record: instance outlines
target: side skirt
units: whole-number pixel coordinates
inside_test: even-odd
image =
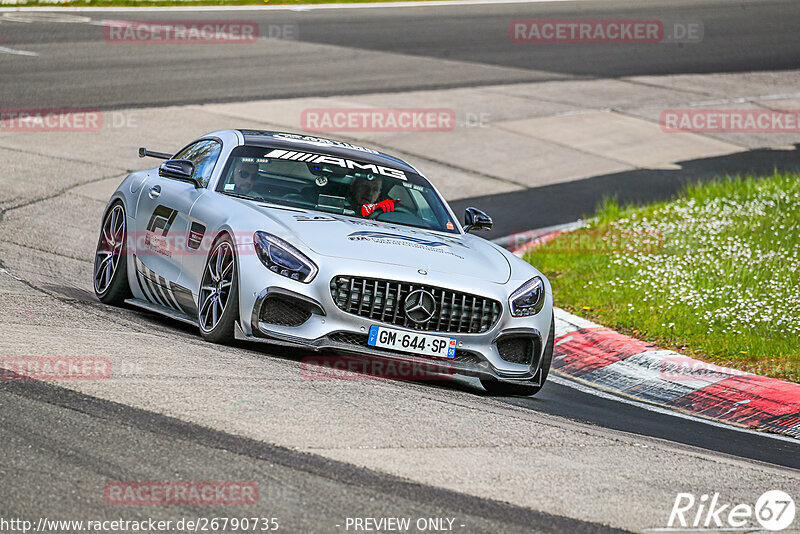
[[[187,315],[178,311],[155,304],[149,302],[141,299],[132,298],[124,300],[126,303],[145,310],[163,315],[168,317],[191,325],[198,326],[197,322]]]

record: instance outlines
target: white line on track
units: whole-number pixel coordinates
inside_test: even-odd
[[[15,55],[30,56],[39,56],[39,54],[35,52],[14,49],[0,46],[0,53]]]
[[[1,17],[3,21],[23,23],[48,22],[69,23],[78,23],[87,22],[92,19],[88,17],[75,15],[57,13],[41,12],[32,12],[14,11],[12,12],[4,12]]]
[[[757,431],[720,422],[690,415],[674,410],[616,395],[591,387],[561,376],[555,375],[551,373],[546,380],[549,381],[609,400],[635,406],[639,408],[662,414],[668,415],[730,430],[793,443],[798,443],[798,439],[787,436]]]
[[[91,7],[12,7],[0,8],[0,12],[27,11],[60,11],[131,12],[188,11],[194,12],[207,11],[303,11],[349,9],[426,7],[447,7],[481,5],[522,4],[562,2],[570,2],[578,0],[422,0],[418,1],[378,2],[350,4],[322,4],[262,6],[258,5],[246,6],[190,6],[138,7],[109,7],[105,8]]]

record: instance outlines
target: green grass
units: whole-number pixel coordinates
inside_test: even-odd
[[[584,230],[554,238],[525,257],[552,281],[556,305],[603,325],[708,362],[796,382],[800,381],[800,176],[777,174],[762,178],[727,178],[686,188],[676,200],[644,206],[621,206],[613,200],[606,200]]]
[[[399,0],[0,0],[0,7],[24,6],[29,7],[33,6],[52,7],[139,7],[170,6],[237,6],[252,5],[256,6],[271,5],[294,5],[313,4],[390,2]]]

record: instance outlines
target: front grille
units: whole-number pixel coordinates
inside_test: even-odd
[[[409,354],[368,345],[368,335],[346,332],[336,332],[327,336],[331,341],[350,345],[370,348],[387,352],[393,354],[408,356]],[[478,363],[482,360],[480,356],[468,351],[456,350],[455,356],[451,361],[466,363]]]
[[[453,333],[479,333],[486,332],[496,324],[502,312],[502,305],[496,300],[442,288],[396,281],[388,281],[369,278],[348,276],[338,276],[331,280],[331,294],[337,306],[343,311],[363,317],[412,329]],[[431,319],[422,323],[417,323],[407,318],[403,306],[408,293],[419,289],[427,291],[433,295],[436,305],[435,311]]]
[[[499,354],[502,359],[511,363],[526,364],[530,364],[533,358],[535,345],[532,337],[507,337],[500,340],[496,343]]]
[[[269,296],[263,302],[260,309],[259,319],[261,322],[284,326],[299,326],[306,322],[312,314],[308,308],[294,299],[282,296]]]

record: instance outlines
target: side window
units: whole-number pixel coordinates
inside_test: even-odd
[[[185,148],[174,157],[176,159],[186,159],[193,162],[195,168],[194,177],[198,179],[203,186],[206,187],[213,171],[221,150],[221,146],[219,142],[212,140],[205,140],[193,144]]]

